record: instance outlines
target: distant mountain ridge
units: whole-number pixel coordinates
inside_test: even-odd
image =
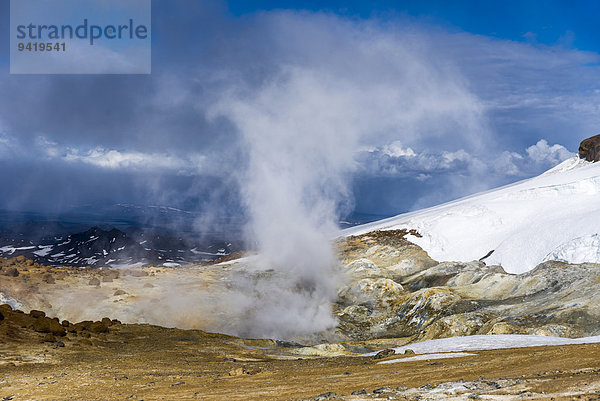
[[[183,264],[211,260],[231,253],[241,249],[241,244],[214,240],[193,240],[175,236],[168,232],[133,228],[124,231],[114,228],[107,230],[95,226],[85,231],[69,235],[44,236],[32,239],[16,238],[0,238],[0,257],[24,256],[41,264],[57,266],[63,265],[101,267],[105,266],[114,267],[155,265],[161,265],[174,267]],[[62,228],[51,224],[47,227]]]

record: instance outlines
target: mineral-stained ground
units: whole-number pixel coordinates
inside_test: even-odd
[[[557,346],[470,352],[469,356],[378,364],[384,360],[403,359],[411,355],[360,356],[368,352],[382,350],[420,340],[474,334],[533,334],[572,337],[595,335],[600,332],[600,266],[592,264],[576,265],[548,262],[523,275],[509,275],[497,266],[486,266],[483,262],[459,263],[433,261],[422,249],[405,239],[417,234],[390,230],[337,241],[346,281],[332,307],[339,320],[339,326],[321,338],[336,338],[336,343],[303,345],[266,339],[252,340],[182,328],[219,327],[219,317],[191,314],[185,306],[168,300],[168,294],[227,290],[227,277],[244,268],[244,259],[208,266],[192,266],[176,269],[153,267],[116,271],[112,270],[44,267],[22,258],[0,260],[0,303],[11,304],[0,307],[0,400],[232,400],[387,399],[410,400],[495,399],[600,400],[600,344]]]

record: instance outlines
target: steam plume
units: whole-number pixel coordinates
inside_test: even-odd
[[[142,321],[182,327],[191,327],[253,337],[293,338],[332,329],[337,323],[330,309],[342,277],[331,242],[336,235],[337,212],[350,204],[348,178],[355,169],[354,155],[360,148],[398,141],[398,146],[413,146],[437,141],[451,143],[452,147],[477,148],[485,132],[482,103],[467,89],[462,77],[430,48],[432,38],[424,34],[377,26],[376,22],[357,22],[319,14],[266,13],[251,21],[256,26],[248,31],[262,51],[263,59],[256,61],[252,46],[246,55],[253,63],[242,57],[220,70],[196,78],[206,92],[198,102],[198,109],[206,113],[210,121],[228,121],[235,126],[239,141],[231,145],[242,158],[219,160],[218,166],[230,165],[232,175],[238,183],[249,220],[245,236],[259,250],[259,256],[232,267],[235,272],[226,282],[226,287],[197,285],[193,291],[183,286],[190,277],[182,275],[172,278],[173,282],[155,282],[152,290],[136,289],[137,301],[132,298],[129,310],[120,310],[107,300],[101,312],[129,322]],[[237,38],[230,44],[232,49],[246,49],[247,43]],[[85,310],[86,317],[98,310],[98,305]],[[83,317],[74,310],[70,315]],[[82,303],[70,303],[80,309]]]

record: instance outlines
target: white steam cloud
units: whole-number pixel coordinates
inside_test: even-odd
[[[200,78],[216,100],[206,113],[212,122],[226,120],[235,127],[239,138],[239,160],[230,160],[248,215],[247,240],[256,245],[259,255],[232,268],[239,269],[221,286],[196,286],[193,291],[177,290],[182,283],[155,282],[144,298],[138,297],[138,307],[127,311],[114,305],[116,316],[125,321],[138,321],[141,311],[146,322],[206,329],[244,336],[292,339],[333,330],[337,323],[331,308],[344,277],[332,245],[337,233],[337,211],[352,203],[348,186],[350,175],[359,168],[354,158],[364,146],[379,146],[397,141],[408,148],[444,140],[452,151],[480,148],[488,140],[483,106],[450,62],[435,56],[428,36],[395,27],[379,27],[376,21],[356,22],[318,14],[266,13],[251,22],[262,28],[248,31],[261,36],[255,41],[271,48],[268,65],[257,68],[265,73],[248,77],[231,67]],[[387,150],[409,156],[415,153],[396,146]],[[208,101],[203,98],[198,100],[201,111]],[[94,302],[111,308],[111,302]]]
[[[329,43],[335,30],[347,30],[347,42],[337,43],[324,54],[319,47],[304,49],[299,63],[278,65],[278,72],[257,89],[240,85],[239,81],[227,91],[211,111],[211,117],[226,117],[238,128],[247,157],[247,166],[239,176],[241,192],[250,220],[247,232],[248,240],[257,245],[260,256],[256,261],[261,269],[272,269],[272,276],[249,282],[240,277],[235,286],[244,295],[238,295],[240,316],[238,334],[249,336],[288,338],[322,332],[337,326],[330,306],[335,300],[342,277],[331,242],[336,235],[337,211],[350,203],[347,178],[356,168],[354,157],[364,143],[379,138],[413,139],[421,133],[430,136],[444,135],[449,130],[457,130],[456,136],[477,148],[480,136],[486,133],[482,119],[482,109],[475,98],[463,86],[460,77],[453,71],[431,63],[414,46],[418,38],[412,37],[408,45],[398,33],[373,32],[369,26],[358,26],[335,19],[312,21],[281,16],[287,22],[286,28],[324,34],[315,43]],[[331,32],[321,25],[305,26],[326,21],[331,24]]]

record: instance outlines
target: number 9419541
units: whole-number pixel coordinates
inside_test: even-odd
[[[66,51],[66,43],[38,42],[29,42],[25,43],[21,42],[17,44],[18,51],[26,51],[45,52],[43,51],[49,52],[54,51],[58,52],[62,52]]]

